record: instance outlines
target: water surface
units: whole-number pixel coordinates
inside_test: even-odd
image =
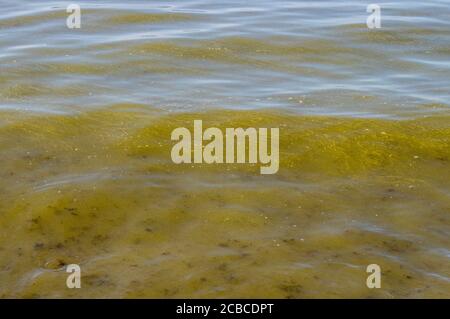
[[[450,110],[450,1],[382,1],[382,29],[369,30],[366,25],[366,2],[362,1],[169,1],[78,1],[82,9],[82,29],[71,30],[66,27],[66,6],[73,2],[0,0],[0,271],[0,297],[267,297],[288,298],[321,297],[450,297],[449,231],[450,191]],[[280,171],[275,175],[259,175],[259,165],[174,165],[170,158],[170,132],[178,126],[191,127],[194,119],[202,119],[205,127],[280,127]],[[65,266],[73,262],[82,265],[82,290],[67,290]],[[374,262],[382,266],[382,290],[366,288],[366,266]]]

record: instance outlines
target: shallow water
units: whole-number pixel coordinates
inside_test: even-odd
[[[0,1],[0,186],[0,297],[278,297],[282,298],[339,297],[450,297],[450,184],[450,114],[449,110],[450,64],[450,1],[382,3],[382,29],[367,30],[365,1],[330,2],[275,1],[184,1],[156,2],[82,1],[82,29],[72,31],[65,26],[67,1]],[[177,165],[172,163],[170,133],[177,127],[191,127],[194,119],[202,119],[205,127],[280,127],[280,171],[274,175],[259,175],[259,165]],[[66,264],[79,263],[82,269],[82,289],[66,289]],[[382,289],[366,288],[366,266],[375,262],[382,267]]]

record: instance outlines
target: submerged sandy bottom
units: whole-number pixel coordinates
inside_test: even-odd
[[[182,114],[163,114],[138,105],[118,105],[77,115],[46,116],[2,111],[0,126],[0,297],[262,297],[291,298],[318,297],[450,297],[449,232],[450,129],[448,115],[403,121],[302,116],[272,111],[222,111]],[[259,165],[175,165],[170,160],[170,131],[179,126],[192,127],[193,119],[202,119],[205,127],[280,127],[280,169],[277,175],[259,175]],[[82,269],[82,289],[67,289],[65,266],[72,263],[80,264]],[[366,265],[378,263],[382,269],[382,289],[367,289],[366,284]]]

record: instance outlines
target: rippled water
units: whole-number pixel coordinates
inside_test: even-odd
[[[450,297],[450,184],[450,59],[450,0],[381,2],[382,29],[368,30],[366,1],[167,1],[78,1],[82,9],[82,28],[70,30],[65,26],[69,1],[0,1],[0,297],[386,297]],[[205,126],[230,127],[280,127],[280,170],[277,175],[262,176],[255,165],[174,165],[170,158],[170,131],[179,126],[192,127],[193,119],[202,119]],[[82,266],[82,290],[66,289],[65,265],[76,262]],[[366,265],[377,262],[382,268],[382,290],[366,288]]]

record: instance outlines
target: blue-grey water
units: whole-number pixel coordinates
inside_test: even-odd
[[[72,2],[58,1],[2,1],[0,16],[0,55],[2,108],[35,110],[47,112],[65,112],[122,102],[147,104],[171,110],[204,109],[219,107],[242,108],[289,108],[301,113],[386,117],[421,115],[448,110],[450,79],[449,51],[450,47],[450,1],[381,1],[381,28],[371,30],[366,26],[368,1],[128,1],[78,1],[82,11],[81,29],[67,29],[65,8]]]

